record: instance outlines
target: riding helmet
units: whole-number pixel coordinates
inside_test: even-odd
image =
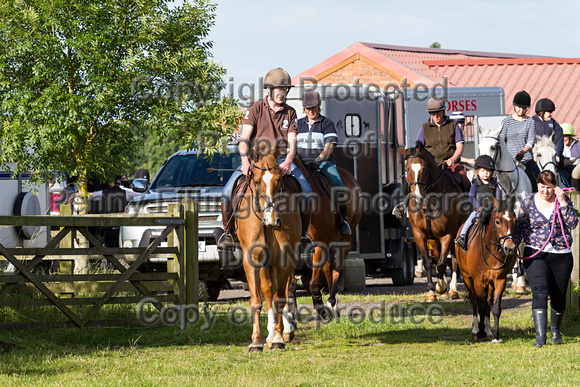
[[[536,115],[540,112],[552,112],[555,110],[555,106],[553,101],[547,98],[543,98],[539,100],[538,100],[536,104],[535,109]]]
[[[515,95],[513,99],[513,105],[525,108],[529,108],[531,104],[531,98],[529,94],[525,91],[520,91],[515,94]]]
[[[321,99],[320,95],[317,91],[313,90],[306,90],[303,95],[302,102],[303,107],[306,108],[311,108],[317,106],[321,104]]]
[[[427,104],[427,112],[432,113],[438,112],[441,111],[445,111],[445,102],[442,98],[438,97],[434,97],[430,99],[429,100]]]
[[[566,135],[574,136],[575,134],[574,130],[571,124],[569,123],[562,123],[561,126],[563,133],[564,137]]]
[[[283,69],[279,67],[271,70],[267,73],[264,79],[264,88],[290,87],[294,87],[291,83],[291,78],[289,74]]]
[[[474,169],[483,168],[493,171],[495,171],[495,164],[492,158],[488,155],[481,155],[475,160]]]
[[[449,119],[453,121],[459,122],[463,122],[465,121],[465,117],[463,113],[461,112],[454,112],[450,115]]]

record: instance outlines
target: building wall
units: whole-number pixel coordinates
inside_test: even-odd
[[[345,66],[318,80],[318,83],[331,84],[336,84],[340,83],[347,84],[354,84],[357,78],[359,84],[368,84],[373,83],[378,84],[381,88],[390,83],[394,82],[398,84],[398,79],[395,79],[384,72],[372,66],[361,60],[355,60],[354,62],[350,63]]]

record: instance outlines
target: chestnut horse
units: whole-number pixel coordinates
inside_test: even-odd
[[[405,166],[407,181],[410,187],[408,210],[408,215],[415,241],[421,252],[422,259],[427,276],[428,292],[424,301],[431,302],[436,300],[435,290],[441,294],[446,294],[448,287],[445,277],[446,261],[449,252],[453,253],[454,239],[460,226],[469,216],[469,209],[468,194],[462,195],[462,189],[454,179],[451,172],[438,166],[433,157],[424,147],[423,143],[417,142],[416,147],[408,149],[399,148],[406,160]],[[454,299],[459,298],[457,290],[457,262],[452,253],[452,279],[448,296]],[[437,286],[433,284],[431,272],[433,261],[428,252],[428,240],[433,247],[438,277]]]
[[[343,274],[344,268],[344,261],[350,250],[351,242],[358,224],[362,216],[363,206],[360,185],[352,175],[345,169],[337,168],[345,189],[344,196],[337,191],[332,192],[333,188],[324,191],[324,183],[316,183],[309,170],[307,170],[299,159],[295,158],[295,163],[309,181],[313,192],[313,208],[309,236],[314,243],[315,247],[311,262],[307,264],[312,266],[312,274],[309,286],[315,309],[322,316],[327,309],[336,316],[338,312],[337,303],[338,284]],[[334,203],[334,200],[348,200],[348,217],[352,232],[350,235],[339,235],[339,226],[341,219]],[[321,275],[323,271],[329,288],[329,296],[325,308],[322,300],[321,285]],[[324,173],[318,170],[317,174]]]
[[[497,201],[493,197],[493,211],[482,211],[479,221],[472,226],[473,230],[468,231],[467,238],[467,252],[458,246],[454,247],[465,284],[468,290],[473,309],[472,332],[475,341],[485,341],[489,335],[493,337],[492,343],[501,343],[499,331],[499,320],[501,313],[501,300],[506,284],[508,274],[516,261],[516,246],[513,239],[516,225],[516,216],[514,210],[516,197],[512,196],[507,200]],[[490,321],[490,309],[494,317],[494,329],[492,335]]]
[[[253,173],[239,205],[237,234],[243,253],[243,265],[251,295],[250,306],[253,319],[252,342],[249,347],[250,352],[261,352],[263,348],[260,326],[260,314],[262,307],[262,295],[266,302],[268,316],[266,345],[274,349],[284,349],[285,343],[292,340],[294,336],[295,305],[292,284],[294,280],[295,258],[290,256],[296,245],[300,241],[301,223],[299,211],[296,206],[286,205],[283,210],[278,196],[284,189],[278,163],[279,152],[278,147],[268,154],[270,147],[262,143],[250,150]],[[247,216],[241,216],[240,211],[245,211]]]

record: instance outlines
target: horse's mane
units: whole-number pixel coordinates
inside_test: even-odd
[[[539,148],[547,147],[555,149],[555,144],[549,136],[542,136],[538,138],[537,139],[535,146],[536,149]]]
[[[489,211],[482,210],[481,213],[479,222],[478,227],[481,228],[485,225],[489,224],[493,212],[497,212],[512,211],[514,210],[513,202],[508,199],[503,199],[498,201],[496,206]]]
[[[263,160],[266,165],[265,164],[265,168],[279,169],[278,159],[273,155],[275,154],[272,153],[267,156],[261,158],[260,160]]]
[[[415,157],[422,157],[426,158],[426,160],[431,162],[431,163],[436,165],[436,163],[434,157],[425,147],[422,143],[417,141],[415,147],[408,149],[409,153],[406,157],[406,158]]]

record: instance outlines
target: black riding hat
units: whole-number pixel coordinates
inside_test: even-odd
[[[547,98],[543,98],[539,100],[538,100],[535,107],[535,112],[537,113],[546,111],[548,112],[552,112],[555,110],[555,106],[553,101]]]
[[[495,164],[492,158],[488,155],[481,155],[475,160],[474,169],[483,168],[495,171]]]
[[[515,95],[513,99],[513,105],[525,108],[529,108],[531,104],[531,98],[529,94],[525,91],[520,91],[515,94]]]

